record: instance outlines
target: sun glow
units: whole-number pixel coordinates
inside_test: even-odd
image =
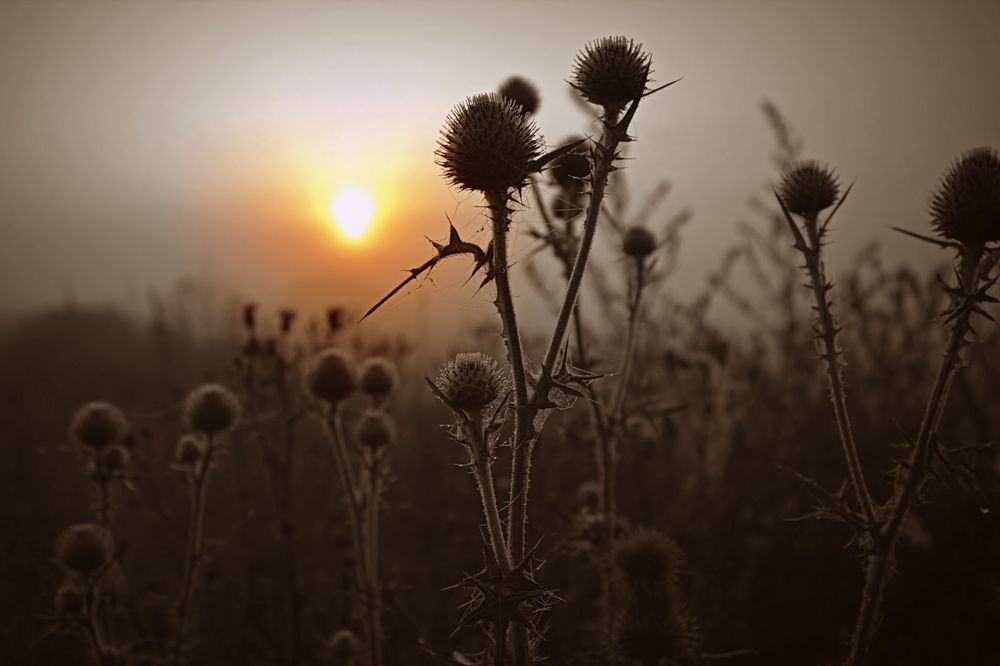
[[[331,199],[329,209],[335,223],[346,236],[352,239],[358,239],[363,235],[369,226],[375,211],[376,203],[369,191],[359,186],[350,186],[337,191]]]

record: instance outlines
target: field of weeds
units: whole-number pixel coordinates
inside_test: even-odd
[[[574,664],[665,665],[1000,664],[1000,460],[992,443],[1000,425],[1000,340],[994,322],[1000,234],[1000,154],[992,147],[971,148],[942,166],[938,189],[912,195],[929,202],[924,225],[899,229],[894,243],[937,248],[938,263],[887,270],[874,246],[860,253],[844,274],[830,274],[823,257],[852,206],[850,178],[811,154],[775,105],[762,106],[776,144],[772,185],[754,194],[749,221],[720,243],[726,251],[702,290],[679,298],[663,289],[684,257],[688,211],[662,186],[637,203],[626,195],[634,120],[684,93],[683,81],[652,81],[654,55],[626,36],[608,36],[583,45],[566,77],[593,122],[556,146],[543,142],[534,116],[539,94],[530,80],[512,76],[495,91],[459,100],[443,123],[435,158],[444,180],[481,206],[485,233],[474,240],[452,226],[395,290],[387,267],[385,297],[365,313],[334,303],[323,313],[236,302],[222,310],[229,330],[212,336],[192,334],[182,303],[140,318],[109,309],[66,306],[5,322],[0,343],[0,429],[4,434],[0,513],[0,662],[5,664],[208,665]],[[409,334],[373,336],[364,325],[442,262],[462,263],[496,313],[487,330],[467,331],[447,354],[429,353]],[[534,241],[532,253],[511,258],[512,229]],[[720,305],[742,323],[721,328],[709,314]],[[540,301],[553,316],[542,322],[523,306]],[[611,257],[590,253],[596,239],[616,249]],[[527,276],[528,291],[511,286],[515,271]]]

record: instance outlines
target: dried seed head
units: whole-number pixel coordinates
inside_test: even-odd
[[[656,530],[640,528],[617,544],[613,553],[614,564],[625,580],[634,589],[643,588],[647,589],[668,583],[677,577],[682,557],[679,549],[674,542]]]
[[[540,98],[539,93],[535,85],[525,78],[518,76],[512,76],[502,83],[498,88],[498,92],[501,96],[514,102],[521,107],[522,112],[526,114],[535,114],[540,106]]]
[[[361,644],[355,633],[348,629],[338,629],[327,642],[326,647],[326,652],[328,657],[333,660],[335,664],[351,664],[357,659],[361,652]]]
[[[549,171],[554,181],[561,187],[566,188],[581,187],[583,180],[590,176],[590,163],[586,153],[586,148],[582,146],[576,149],[561,155],[552,162]],[[563,143],[564,146],[578,142],[581,137],[571,137]]]
[[[358,442],[366,448],[377,449],[391,444],[395,439],[396,432],[394,423],[391,417],[382,410],[369,410],[362,417],[358,423],[356,434]]]
[[[947,172],[930,202],[931,222],[937,232],[944,237],[969,245],[981,245],[988,242],[1000,240],[1000,152],[990,147],[979,147],[966,152]]]
[[[495,359],[481,352],[460,353],[442,367],[437,384],[441,391],[451,404],[460,409],[474,411],[484,409],[498,398],[504,389],[506,383]]]
[[[95,524],[88,523],[74,524],[65,530],[57,539],[55,547],[55,555],[57,562],[67,569],[85,576],[95,573],[107,563],[111,554],[110,539],[106,530]]]
[[[179,438],[175,447],[174,456],[175,464],[185,467],[195,467],[203,458],[206,452],[207,444],[205,437],[199,434],[190,433],[184,435]]]
[[[626,255],[640,260],[645,258],[651,254],[656,248],[656,240],[651,232],[643,226],[633,226],[628,229],[625,234],[623,240],[623,251]]]
[[[459,189],[486,192],[503,192],[524,186],[533,167],[532,162],[539,157],[543,142],[535,124],[521,109],[519,105],[495,93],[474,95],[455,107],[448,116],[435,152],[437,164],[442,167],[446,178]]]
[[[122,442],[128,433],[128,424],[122,412],[112,404],[100,401],[87,403],[78,409],[72,418],[70,426],[70,436],[73,441],[83,446],[98,450],[113,444]]]
[[[185,400],[183,411],[184,421],[191,430],[210,436],[229,430],[237,424],[241,416],[241,406],[237,397],[227,388],[218,384],[206,384],[191,391]]]
[[[305,375],[307,392],[317,399],[332,405],[336,405],[352,395],[357,386],[356,371],[353,360],[343,351],[331,348],[320,352],[312,361]]]
[[[391,361],[383,357],[374,357],[366,360],[362,366],[361,371],[360,390],[377,401],[381,401],[393,391],[398,381],[395,367]]]
[[[58,589],[55,596],[54,605],[56,614],[62,617],[78,617],[83,615],[85,603],[84,594],[79,584],[71,580],[62,583]]]
[[[124,445],[116,444],[105,448],[100,453],[100,465],[103,473],[109,476],[124,476],[128,470],[131,461],[128,449]]]
[[[837,178],[833,171],[815,161],[802,161],[794,164],[783,173],[778,189],[778,194],[789,212],[806,217],[813,216],[836,203],[840,190]]]
[[[589,101],[608,109],[620,109],[644,94],[650,73],[651,56],[642,50],[642,46],[623,36],[602,38],[585,46],[582,52],[576,58],[572,85]]]

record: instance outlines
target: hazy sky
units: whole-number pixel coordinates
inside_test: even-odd
[[[680,84],[643,102],[637,117],[629,176],[632,193],[640,199],[663,177],[675,184],[663,214],[691,206],[696,217],[686,230],[676,293],[695,289],[732,240],[736,221],[752,218],[746,203],[769,176],[772,139],[758,106],[764,97],[776,102],[806,141],[807,151],[858,184],[835,229],[834,269],[867,241],[884,240],[890,260],[928,264],[934,254],[887,231],[888,224],[922,228],[927,197],[951,159],[979,144],[1000,145],[999,2],[538,2],[526,3],[96,2],[0,3],[0,300],[2,309],[21,309],[75,295],[78,300],[122,302],[183,276],[204,278],[271,303],[367,301],[391,287],[400,270],[423,261],[429,250],[422,236],[443,237],[448,214],[473,239],[482,226],[475,197],[457,196],[442,181],[432,155],[440,126],[451,106],[469,94],[490,90],[511,73],[528,76],[543,92],[538,125],[551,145],[587,127],[587,120],[565,92],[574,54],[589,40],[618,32],[636,38],[652,53],[657,80],[685,77]],[[379,206],[373,228],[362,243],[349,243],[333,230],[325,210],[332,191],[356,183],[373,191]],[[394,311],[449,309],[471,314],[490,312],[489,302],[460,287],[465,266],[444,272]],[[528,239],[518,235],[515,248],[523,252]]]

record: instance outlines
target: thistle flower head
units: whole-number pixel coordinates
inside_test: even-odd
[[[548,170],[556,184],[563,188],[580,187],[583,180],[589,176],[591,167],[585,148],[581,147],[561,155],[554,160]],[[565,141],[563,145],[573,144],[579,141],[581,137],[571,137]]]
[[[338,404],[353,394],[357,385],[356,370],[353,360],[343,351],[331,348],[320,352],[312,361],[305,375],[306,389],[315,399],[334,405]]]
[[[482,410],[495,401],[505,389],[506,382],[495,359],[479,352],[460,353],[442,367],[438,379],[437,386],[452,405],[460,409],[472,411]]]
[[[499,87],[497,92],[503,97],[508,99],[520,106],[523,113],[528,114],[535,114],[540,106],[540,98],[539,93],[535,85],[523,77],[519,76],[512,76],[503,82]]]
[[[60,585],[56,592],[54,603],[56,614],[62,617],[76,617],[84,614],[85,602],[84,594],[79,584],[71,580],[67,580]]]
[[[392,418],[382,410],[369,410],[362,417],[358,423],[356,433],[358,442],[364,447],[375,450],[390,444],[395,440],[396,429]]]
[[[981,245],[988,242],[1000,240],[1000,153],[992,147],[979,147],[966,152],[949,169],[931,200],[930,209],[932,225],[940,235],[967,245]]]
[[[98,525],[90,523],[83,523],[73,525],[63,531],[56,541],[55,550],[55,557],[57,562],[67,569],[85,576],[93,574],[104,566],[109,560],[111,556],[110,538],[106,530]]]
[[[77,410],[71,420],[70,429],[70,436],[73,441],[83,446],[98,450],[110,445],[122,442],[128,433],[128,424],[122,412],[112,404],[101,401],[95,401],[84,404]]]
[[[474,95],[455,107],[448,116],[435,152],[437,164],[442,167],[446,178],[459,189],[486,192],[503,192],[524,186],[533,167],[532,162],[538,158],[544,144],[535,124],[523,111],[518,104],[496,93]]]
[[[586,45],[575,61],[572,85],[589,101],[607,109],[620,109],[644,94],[650,73],[651,55],[642,50],[642,46],[623,36],[603,37]]]
[[[326,647],[326,652],[328,657],[333,660],[335,664],[351,665],[360,654],[361,650],[361,643],[357,636],[350,629],[338,629],[327,642]]]
[[[680,550],[674,542],[656,530],[648,529],[639,529],[621,541],[616,546],[613,553],[614,564],[625,580],[633,589],[650,588],[668,583],[677,577],[681,558]]]
[[[194,467],[204,458],[207,448],[206,438],[200,434],[188,433],[179,438],[175,447],[174,456],[174,460],[175,464],[185,467]]]
[[[218,384],[205,384],[191,391],[185,400],[183,410],[184,421],[191,430],[209,436],[213,436],[219,433],[229,430],[235,426],[241,417],[241,406],[237,397],[227,388]]]
[[[835,172],[815,161],[796,162],[783,173],[778,188],[778,194],[784,204],[790,212],[805,217],[815,216],[821,211],[835,204],[841,191]]]
[[[129,467],[131,460],[129,451],[124,445],[116,444],[105,448],[100,453],[99,463],[104,474],[110,476],[121,476],[125,475]]]
[[[392,362],[383,357],[375,357],[366,360],[362,366],[360,374],[360,389],[364,393],[377,401],[381,401],[391,393],[398,382],[397,372]]]
[[[623,239],[623,252],[628,256],[641,260],[652,254],[656,247],[656,239],[650,231],[642,226],[633,226],[627,229]]]

